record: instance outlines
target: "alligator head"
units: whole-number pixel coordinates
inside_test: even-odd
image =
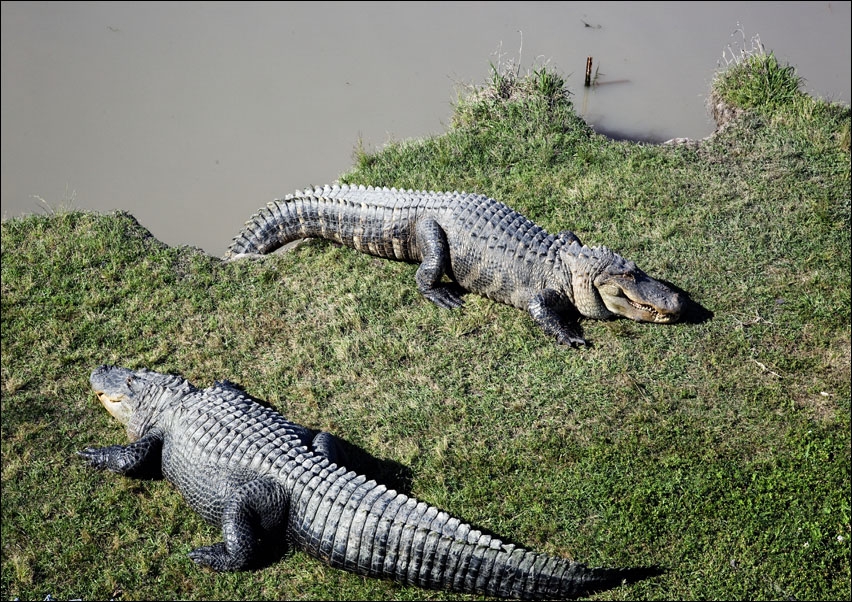
[[[684,303],[682,296],[661,282],[647,275],[634,264],[632,270],[621,273],[612,274],[604,273],[595,279],[595,285],[600,296],[609,311],[616,315],[639,321],[665,324],[678,321],[683,311]]]
[[[167,389],[190,386],[185,380],[179,377],[162,374],[143,369],[133,370],[121,367],[104,365],[95,369],[90,376],[90,384],[95,393],[108,412],[127,428],[128,435],[134,440],[138,437],[139,424],[158,402],[169,397],[164,395]]]
[[[562,258],[570,266],[575,307],[585,316],[598,319],[605,319],[619,316],[642,322],[665,324],[677,322],[685,310],[686,302],[682,294],[674,290],[662,282],[649,276],[636,266],[634,262],[625,259],[604,246],[592,248],[575,243],[566,247]]]

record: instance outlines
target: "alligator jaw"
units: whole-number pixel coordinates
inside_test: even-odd
[[[640,317],[638,321],[652,322],[664,324],[676,322],[680,318],[680,313],[662,313],[652,306],[640,303],[627,299],[628,304],[639,313]]]
[[[609,311],[616,315],[637,321],[661,324],[670,324],[679,321],[684,308],[684,301],[682,296],[662,283],[644,274],[629,274],[624,276],[608,278],[605,283],[599,284],[597,288],[602,300]]]
[[[125,401],[125,396],[119,393],[111,396],[105,391],[96,389],[95,393],[102,404],[109,413],[120,422],[126,425],[130,419],[131,409]]]

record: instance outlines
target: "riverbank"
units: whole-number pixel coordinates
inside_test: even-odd
[[[249,599],[446,599],[452,596],[356,577],[298,553],[257,572],[218,576],[198,569],[185,557],[188,550],[220,540],[218,531],[200,522],[168,483],[135,481],[86,469],[73,452],[88,446],[125,442],[124,434],[88,390],[88,374],[101,362],[179,372],[200,386],[228,378],[301,424],[329,431],[377,458],[374,471],[392,485],[515,543],[598,566],[662,565],[666,575],[596,596],[602,599],[844,599],[850,590],[850,109],[801,94],[795,71],[763,55],[745,59],[716,78],[713,99],[726,125],[709,139],[665,146],[615,142],[598,135],[577,115],[560,74],[545,68],[519,78],[498,69],[484,88],[459,101],[452,123],[442,136],[393,144],[376,153],[359,152],[341,182],[415,189],[454,189],[480,192],[510,204],[553,233],[568,228],[589,245],[606,245],[688,293],[696,306],[686,321],[669,327],[618,321],[581,323],[590,349],[559,348],[522,312],[470,294],[462,311],[442,311],[419,296],[414,281],[415,266],[377,259],[316,240],[263,260],[225,263],[194,248],[164,246],[130,215],[66,212],[2,222],[2,598]]]

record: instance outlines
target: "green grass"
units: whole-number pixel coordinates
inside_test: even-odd
[[[597,599],[846,599],[850,598],[850,109],[799,94],[795,71],[762,54],[733,65],[714,82],[714,100],[730,107],[735,120],[709,139],[676,145],[649,145],[605,140],[577,116],[558,72],[540,68],[523,77],[494,70],[490,84],[459,99],[451,126],[441,137],[396,142],[375,153],[360,152],[343,182],[425,189],[465,189],[507,201],[549,230],[572,229],[585,243],[613,247],[651,274],[676,284],[704,309],[705,317],[666,327],[620,321],[582,323],[590,349],[559,348],[522,312],[470,294],[462,311],[445,312],[418,296],[413,265],[380,260],[318,240],[266,259],[226,264],[195,249],[169,247],[155,240],[128,213],[100,214],[70,210],[2,222],[2,598],[165,599],[473,599],[377,581],[338,571],[299,553],[257,572],[217,575],[195,568],[185,553],[221,536],[192,513],[169,483],[136,481],[89,470],[74,456],[77,449],[126,441],[121,428],[101,407],[88,388],[88,375],[100,362],[178,372],[203,387],[226,377],[302,424],[331,431],[375,458],[375,471],[405,491],[516,543],[599,566],[664,565],[669,571],[661,577],[596,595]]]

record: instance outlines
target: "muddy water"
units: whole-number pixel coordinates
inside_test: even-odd
[[[517,64],[523,71],[546,63],[566,76],[577,110],[599,131],[613,137],[658,142],[674,137],[703,137],[714,129],[704,102],[714,73],[725,61],[760,42],[783,61],[795,65],[809,92],[827,99],[850,103],[850,2],[593,2],[508,2],[80,3],[2,2],[2,217],[64,208],[131,211],[157,237],[170,245],[191,244],[220,256],[245,219],[267,201],[306,186],[330,183],[351,166],[354,147],[380,148],[385,142],[443,133],[459,90],[488,80],[491,64]],[[586,90],[583,79],[587,56],[591,55],[599,86]]]

